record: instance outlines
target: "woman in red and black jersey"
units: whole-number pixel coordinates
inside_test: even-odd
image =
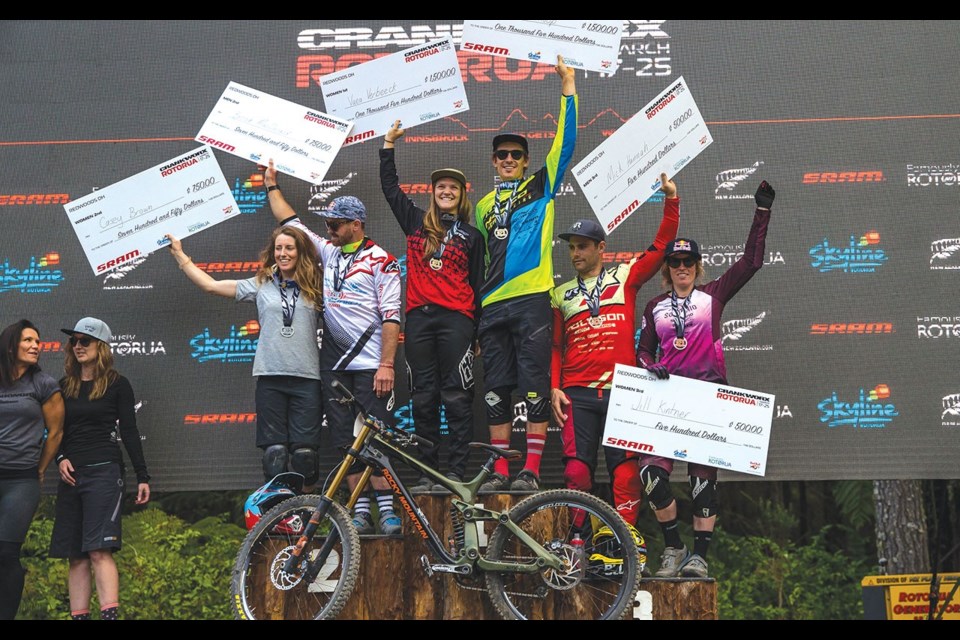
[[[455,169],[438,169],[431,174],[432,198],[426,211],[418,207],[400,188],[396,169],[394,144],[405,132],[398,119],[385,135],[383,148],[379,150],[381,189],[407,239],[406,320],[404,335],[404,349],[410,373],[415,431],[435,444],[431,448],[420,448],[423,461],[434,468],[439,468],[440,408],[442,402],[449,431],[447,475],[460,479],[464,477],[469,453],[468,444],[473,438],[473,366],[476,330],[481,308],[479,292],[484,270],[484,247],[481,233],[469,224],[473,206],[467,196],[467,182],[463,173]],[[416,492],[444,489],[423,476],[412,488]]]

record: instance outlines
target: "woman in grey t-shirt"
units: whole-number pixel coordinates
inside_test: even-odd
[[[6,327],[0,334],[0,620],[15,619],[23,591],[25,571],[20,563],[20,551],[40,499],[41,481],[47,467],[53,459],[61,441],[64,417],[64,403],[57,381],[39,369],[40,338],[36,327],[27,320],[21,320]]]
[[[184,252],[180,240],[168,234],[170,252],[189,279],[206,292],[257,305],[260,330],[253,366],[253,375],[256,379],[257,446],[263,450],[263,470],[265,482],[288,470],[304,475],[304,491],[311,491],[319,478],[319,447],[322,416],[319,365],[318,331],[322,306],[322,272],[314,245],[301,230],[289,226],[274,229],[260,257],[261,266],[254,277],[243,280],[217,280],[196,266]]]

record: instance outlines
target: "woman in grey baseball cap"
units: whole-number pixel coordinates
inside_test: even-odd
[[[113,553],[121,548],[121,507],[124,495],[125,465],[119,442],[123,442],[137,478],[136,505],[146,504],[150,497],[150,486],[136,414],[134,393],[130,381],[114,369],[114,360],[110,344],[111,330],[102,319],[84,316],[73,328],[60,330],[70,336],[64,362],[65,375],[60,381],[65,403],[64,436],[56,458],[60,479],[57,492],[55,519],[51,540],[49,557],[69,559],[68,588],[72,619],[90,619],[91,574],[97,590],[101,619],[118,619],[119,599],[119,576]]]

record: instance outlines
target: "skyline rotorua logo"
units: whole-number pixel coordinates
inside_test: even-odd
[[[21,268],[11,265],[9,258],[4,259],[0,266],[0,293],[8,291],[17,291],[28,294],[43,293],[48,293],[63,282],[64,278],[61,270],[54,268],[60,264],[60,256],[58,252],[49,252],[39,257],[31,256],[27,267]]]
[[[411,398],[406,404],[400,405],[394,412],[394,417],[396,428],[409,432],[415,432],[413,412],[413,402]],[[449,435],[449,426],[446,418],[445,407],[441,402],[440,409],[440,432],[442,436]]]
[[[832,246],[827,238],[809,250],[809,254],[813,259],[810,265],[823,273],[830,271],[841,271],[847,273],[872,273],[887,262],[888,257],[883,249],[879,247],[880,241],[880,233],[872,229],[857,239],[855,235],[851,234],[848,246]]]
[[[960,338],[960,315],[953,316],[917,316],[917,337],[920,339]]]
[[[322,216],[328,205],[328,201],[332,195],[339,191],[358,175],[357,172],[349,172],[344,178],[325,180],[319,183],[310,185],[310,196],[307,205],[307,210]]]
[[[820,422],[826,423],[830,428],[847,426],[855,428],[883,428],[889,425],[895,417],[900,415],[893,403],[883,401],[889,399],[891,394],[890,387],[886,384],[879,384],[868,392],[861,388],[855,401],[849,402],[841,400],[835,390],[830,396],[820,401],[816,407],[821,413]]]
[[[253,361],[257,347],[260,329],[259,323],[255,319],[243,324],[238,331],[235,325],[231,325],[227,336],[222,338],[212,335],[209,327],[205,327],[201,333],[191,338],[189,344],[192,349],[191,357],[201,363],[210,361],[230,363],[248,363]]]
[[[746,185],[738,189],[744,181],[758,171],[759,168],[764,164],[763,161],[757,161],[752,165],[741,168],[728,169],[720,172],[716,175],[716,180],[717,186],[715,190],[715,200],[746,200],[755,198],[755,192],[746,190]],[[736,190],[740,192],[737,193],[730,193]]]
[[[145,262],[147,258],[146,256],[140,256],[116,267],[105,274],[103,284],[103,290],[107,291],[112,290],[137,290],[152,289],[154,285],[149,283],[137,284],[127,282],[123,282],[134,270]]]
[[[722,334],[722,342],[725,350],[732,351],[771,351],[774,347],[770,344],[747,344],[750,340],[743,338],[755,328],[762,323],[767,315],[767,311],[761,311],[757,316],[740,319],[733,319],[723,322],[721,326]]]
[[[143,356],[166,355],[166,351],[162,341],[158,340],[139,340],[136,334],[120,334],[113,336],[110,343],[113,354],[120,357],[131,356]]]
[[[960,238],[944,238],[931,242],[930,270],[956,270],[960,269]]]
[[[941,415],[942,426],[960,426],[960,393],[955,394],[950,394],[943,397],[942,402],[943,411]]]
[[[243,179],[239,177],[234,179],[234,185],[231,191],[235,201],[237,202],[241,214],[254,214],[261,210],[267,202],[267,194],[264,189],[264,179],[262,173],[256,172]]]

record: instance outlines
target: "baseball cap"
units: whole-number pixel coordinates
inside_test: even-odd
[[[365,221],[366,217],[366,212],[364,204],[356,197],[347,195],[339,197],[333,200],[327,208],[319,212],[322,217],[327,218],[336,218],[340,219]]]
[[[92,317],[84,317],[78,321],[74,329],[61,329],[62,332],[71,336],[77,333],[86,335],[106,343],[110,342],[112,335],[109,326],[102,320]]]
[[[598,242],[607,240],[605,232],[601,226],[597,221],[589,219],[582,219],[575,222],[569,227],[565,233],[557,234],[561,239],[569,241],[572,235],[581,236],[594,240]]]
[[[508,133],[506,134],[500,134],[494,137],[493,142],[493,150],[496,151],[499,145],[506,142],[512,142],[520,144],[525,154],[529,155],[528,144],[526,138],[517,134]]]
[[[700,260],[701,256],[698,245],[694,240],[683,238],[677,238],[667,244],[664,256],[667,257],[677,253],[688,253]]]
[[[461,183],[462,188],[466,188],[466,179],[464,174],[459,170],[451,168],[446,168],[433,171],[431,175],[431,183],[435,184],[436,182],[442,178],[451,178]]]

